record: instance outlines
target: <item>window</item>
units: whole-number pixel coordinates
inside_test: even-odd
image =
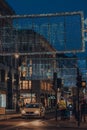
[[[20,89],[31,89],[31,81],[29,80],[30,81],[26,80],[22,80],[24,81],[20,81]]]
[[[26,104],[26,108],[39,108],[39,104]]]
[[[0,70],[0,80],[1,82],[5,82],[5,70],[1,69],[3,70]]]

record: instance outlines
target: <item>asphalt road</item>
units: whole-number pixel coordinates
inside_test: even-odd
[[[62,127],[64,126],[61,127],[57,125],[52,125],[52,123],[50,124],[49,120],[53,120],[51,119],[25,119],[20,118],[16,119],[12,119],[0,121],[0,130],[77,130],[82,129],[83,130],[87,130],[87,128],[83,128],[73,127]],[[68,121],[67,122],[68,124]]]
[[[48,113],[50,114],[46,114],[46,118],[44,119],[36,119],[38,118],[34,119],[35,118],[29,119],[23,119],[20,117],[16,117],[12,119],[2,120],[0,122],[0,130],[77,130],[81,129],[83,130],[87,130],[87,125],[83,123],[82,122],[80,129],[78,126],[75,121],[76,120],[67,120],[61,121],[58,116],[58,120],[56,122],[55,113]],[[84,124],[84,126],[86,125],[85,129],[83,126]]]

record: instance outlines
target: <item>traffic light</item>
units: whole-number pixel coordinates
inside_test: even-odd
[[[62,86],[62,79],[61,78],[57,78],[57,88],[61,88]]]
[[[82,86],[82,76],[81,75],[77,75],[76,81],[77,80],[76,82],[78,83],[76,83],[77,87],[81,88]]]
[[[60,88],[61,88],[62,84],[62,79],[61,78],[57,78],[57,73],[55,71],[53,74],[53,89],[57,90],[55,89]]]
[[[55,71],[53,74],[53,89],[57,89],[57,73]]]

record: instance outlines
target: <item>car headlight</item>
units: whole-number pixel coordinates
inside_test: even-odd
[[[40,112],[38,111],[33,112],[36,114],[40,114]]]
[[[23,110],[20,112],[23,114],[27,113]]]

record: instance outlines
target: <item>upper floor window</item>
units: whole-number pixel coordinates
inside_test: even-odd
[[[30,88],[32,87],[31,80],[22,80],[24,81],[20,81],[20,89],[32,89]]]
[[[0,72],[0,82],[5,82],[5,70],[1,69]]]

